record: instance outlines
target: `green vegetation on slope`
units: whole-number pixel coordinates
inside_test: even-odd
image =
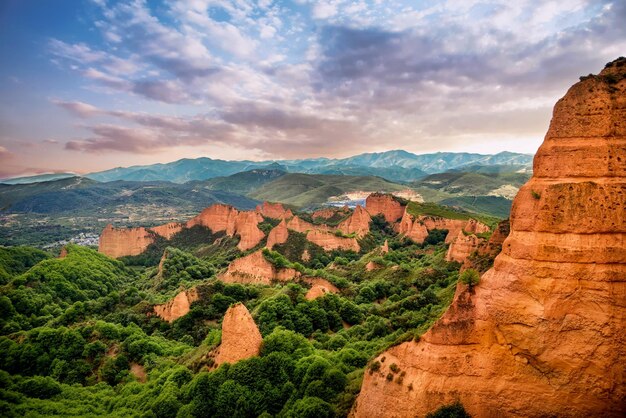
[[[364,176],[322,175],[296,174],[287,174],[267,184],[247,195],[253,199],[274,201],[293,205],[299,207],[306,207],[320,205],[325,202],[331,197],[354,191],[384,191],[389,192],[403,190],[407,187],[383,179],[378,177]]]
[[[69,255],[62,259],[46,259],[40,251],[24,249],[3,253],[3,265],[11,266],[7,283],[0,288],[0,413],[4,416],[145,416],[168,417],[212,416],[346,417],[357,394],[369,360],[390,346],[420,336],[444,311],[453,297],[459,265],[445,261],[444,231],[433,231],[424,244],[418,245],[399,237],[381,215],[372,219],[372,232],[361,240],[362,252],[325,252],[314,246],[305,246],[302,234],[290,234],[287,243],[266,252],[266,257],[276,265],[296,267],[310,276],[327,278],[341,290],[310,301],[305,298],[308,286],[304,281],[266,285],[223,284],[214,276],[232,257],[232,247],[194,241],[193,234],[182,241],[171,240],[162,250],[167,250],[160,271],[153,265],[129,267],[86,248],[68,246]],[[209,371],[213,363],[212,350],[220,343],[220,322],[229,306],[239,301],[247,305],[264,338],[261,355]],[[195,287],[199,297],[187,314],[169,324],[152,314],[152,307],[188,287]],[[378,249],[387,239],[390,252],[383,255]],[[301,260],[305,249],[310,253],[308,261]],[[372,270],[365,267],[371,262],[378,267]]]

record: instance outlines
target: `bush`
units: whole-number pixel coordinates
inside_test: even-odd
[[[60,384],[50,377],[34,376],[19,383],[18,390],[22,393],[30,397],[42,399],[47,399],[52,397],[61,393],[61,388]]]
[[[457,401],[457,402],[449,405],[443,406],[438,409],[437,410],[426,415],[426,418],[472,418],[465,410],[461,403]]]
[[[467,269],[461,273],[460,278],[461,282],[467,285],[469,285],[468,286],[470,290],[479,283],[480,279],[480,275],[479,274],[476,270],[472,269]]]

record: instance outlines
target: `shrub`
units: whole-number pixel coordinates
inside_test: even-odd
[[[474,286],[478,284],[480,280],[480,276],[478,272],[476,270],[472,269],[468,269],[464,271],[460,274],[460,279],[462,283],[467,284],[470,289],[471,290]]]
[[[426,418],[472,418],[465,410],[461,403],[458,401],[455,403],[441,407],[435,411],[430,413],[426,415]]]
[[[541,198],[541,194],[533,190],[531,190],[531,194],[532,196],[535,200],[539,200]]]

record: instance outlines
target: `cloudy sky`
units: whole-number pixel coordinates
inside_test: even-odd
[[[412,152],[459,151],[494,153],[505,150],[534,153],[548,126],[553,104],[580,75],[598,72],[606,62],[626,53],[626,1],[561,0],[555,1],[525,0],[371,1],[359,0],[182,0],[178,1],[50,0],[1,0],[0,9],[0,176],[64,170],[86,172],[115,167],[205,156],[226,159],[338,157],[401,148]]]

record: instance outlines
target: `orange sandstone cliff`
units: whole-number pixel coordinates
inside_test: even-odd
[[[264,257],[262,249],[245,256],[237,259],[230,263],[226,271],[218,277],[219,279],[227,283],[258,284],[270,284],[274,281],[288,281],[300,276],[300,273],[294,269],[288,268],[277,268]]]
[[[109,224],[104,229],[101,234],[99,241],[99,252],[114,258],[125,256],[132,256],[141,254],[154,240],[154,233],[148,229],[143,227],[131,228],[115,228]]]
[[[154,310],[155,314],[167,322],[171,322],[189,313],[191,304],[198,299],[198,294],[195,288],[186,290],[179,293],[171,300],[164,304],[154,306]]]
[[[352,214],[338,225],[338,229],[347,234],[351,234],[353,233],[360,237],[364,236],[370,231],[370,227],[371,217],[364,208],[359,205],[358,204]]]
[[[366,199],[366,204],[365,208],[370,215],[374,216],[380,214],[384,215],[387,222],[391,223],[395,222],[403,216],[406,207],[398,201],[392,194],[372,193]]]
[[[385,359],[379,371],[366,374],[352,414],[357,417],[418,417],[458,400],[473,417],[621,417],[626,415],[626,140],[626,59],[609,64],[598,76],[584,77],[556,104],[548,133],[535,157],[533,178],[518,192],[512,207],[510,233],[492,269],[484,274],[474,293],[459,283],[453,303],[441,319],[417,342],[405,342],[386,351],[377,360]],[[385,381],[393,362],[405,374],[402,384]]]
[[[238,303],[228,308],[226,312],[222,324],[222,334],[221,341],[215,361],[216,366],[227,362],[233,364],[244,359],[259,355],[262,343],[262,337],[258,328],[248,310],[242,303]]]
[[[276,219],[288,219],[294,216],[290,209],[285,209],[283,205],[280,203],[263,202],[263,204],[256,207],[256,212],[266,217]]]
[[[253,248],[263,239],[265,235],[258,227],[258,223],[263,221],[262,217],[258,212],[240,211],[231,206],[222,204],[217,204],[204,209],[199,215],[187,222],[187,227],[191,227],[195,225],[201,225],[206,227],[215,232],[225,231],[228,236],[240,235],[238,248],[243,251]]]
[[[287,240],[289,235],[289,231],[286,223],[284,219],[268,233],[267,246],[270,250],[276,245],[285,243]]]

